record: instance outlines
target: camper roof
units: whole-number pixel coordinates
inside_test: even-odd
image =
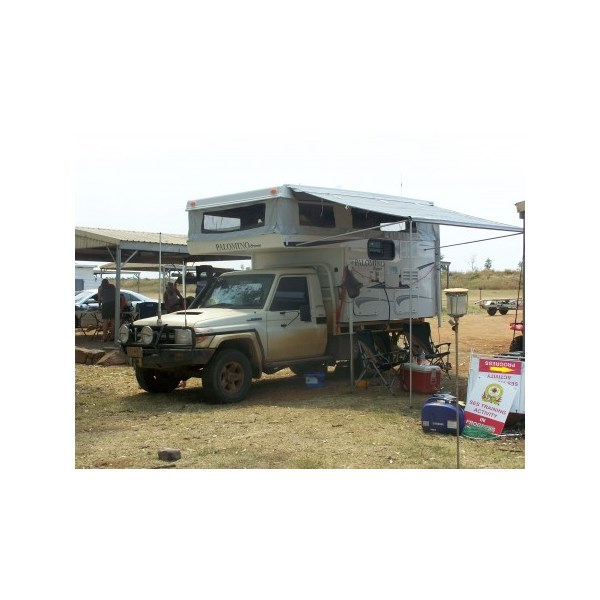
[[[188,201],[187,206],[188,211],[219,207],[231,207],[235,205],[249,204],[279,197],[324,201],[349,207],[396,216],[400,219],[409,219],[413,221],[443,225],[516,232],[523,232],[521,227],[488,220],[435,206],[433,202],[397,196],[332,188],[285,184],[278,186],[259,190],[197,200]]]

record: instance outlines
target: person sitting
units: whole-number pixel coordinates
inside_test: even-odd
[[[173,282],[168,282],[165,291],[163,295],[163,300],[165,308],[165,313],[170,313],[180,309],[184,305],[185,301],[183,297]]]

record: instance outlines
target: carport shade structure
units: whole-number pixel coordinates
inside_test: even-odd
[[[168,267],[180,268],[187,262],[194,259],[188,254],[187,235],[130,231],[80,227],[75,227],[75,261],[92,261],[100,263],[115,263],[117,296],[120,292],[121,286],[121,270],[131,263],[135,263],[138,270],[142,269],[141,265],[147,265],[147,271],[159,271],[159,263],[163,268]],[[120,323],[119,302],[115,305],[115,331],[119,331]]]

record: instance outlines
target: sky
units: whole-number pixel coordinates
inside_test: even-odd
[[[491,13],[474,3],[417,7],[376,1],[368,9],[356,2],[306,2],[301,9],[263,0],[252,3],[234,2],[235,18],[231,18],[229,2],[194,10],[185,2],[166,14],[150,10],[137,13],[128,2],[116,25],[104,13],[94,14],[94,28],[81,31],[78,37],[86,53],[77,63],[77,84],[74,88],[74,117],[75,225],[187,234],[186,201],[291,183],[374,192],[428,200],[444,208],[520,227],[515,204],[526,199],[524,160],[526,137],[522,97],[515,92],[527,82],[522,62],[524,24],[514,20],[511,10]],[[516,268],[523,257],[521,236],[491,242],[457,245],[503,234],[499,232],[443,227],[441,233],[444,257],[456,271],[482,267],[489,257],[494,269]],[[506,27],[513,31],[513,43],[505,44]],[[111,31],[110,42],[104,37],[105,25]],[[459,17],[470,14],[469,23]]]
[[[248,583],[261,590],[261,597],[331,597],[387,597],[409,578],[422,596],[430,580],[432,539],[444,539],[451,551],[435,565],[440,578],[427,588],[438,594],[440,582],[467,581],[471,587],[443,585],[447,597],[464,598],[484,585],[502,592],[507,580],[476,562],[482,542],[499,564],[511,563],[510,588],[537,594],[552,592],[585,595],[583,572],[594,573],[587,555],[556,553],[557,545],[577,549],[576,531],[590,531],[592,494],[575,466],[596,469],[594,436],[582,434],[577,409],[593,388],[593,378],[567,373],[560,313],[541,300],[540,281],[547,281],[545,293],[586,288],[597,233],[586,209],[598,203],[597,19],[589,2],[437,2],[305,0],[301,3],[263,0],[218,2],[106,0],[100,3],[58,1],[8,3],[0,24],[3,73],[2,199],[10,211],[4,222],[15,280],[32,264],[45,291],[42,307],[32,317],[36,334],[19,318],[5,319],[10,348],[4,413],[6,423],[27,423],[26,440],[20,427],[6,428],[5,446],[19,452],[6,466],[17,474],[6,498],[8,515],[26,509],[9,540],[15,556],[36,559],[40,582],[55,581],[66,564],[62,584],[94,597],[92,567],[111,557],[111,570],[120,571],[126,592],[187,597],[185,584],[204,589],[199,564],[247,596]],[[186,201],[287,183],[351,189],[430,200],[440,207],[519,226],[515,202],[529,201],[527,252],[528,358],[528,403],[527,471],[517,473],[467,472],[289,473],[74,472],[72,326],[73,226],[187,233]],[[490,259],[494,268],[515,268],[522,256],[519,236],[503,240],[441,249],[452,270],[467,270]],[[165,578],[128,581],[123,572],[145,572],[166,550],[178,553]],[[442,231],[442,246],[498,234],[450,228]],[[76,551],[50,561],[55,538]],[[262,546],[243,527],[246,518],[261,525]],[[571,511],[561,490],[576,489],[577,506]],[[22,587],[31,577],[15,564],[15,582]],[[318,547],[319,564],[307,564]],[[265,564],[269,564],[269,588],[265,587]],[[577,225],[566,217],[576,208]],[[539,566],[521,561],[535,555]],[[348,573],[359,557],[361,569]]]

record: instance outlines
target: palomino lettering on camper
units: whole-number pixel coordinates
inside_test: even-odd
[[[247,250],[261,247],[261,245],[248,242],[231,242],[227,243],[216,243],[215,247],[217,251]]]
[[[350,265],[355,266],[362,266],[384,267],[385,264],[384,261],[379,261],[367,259],[355,259],[350,261]]]

